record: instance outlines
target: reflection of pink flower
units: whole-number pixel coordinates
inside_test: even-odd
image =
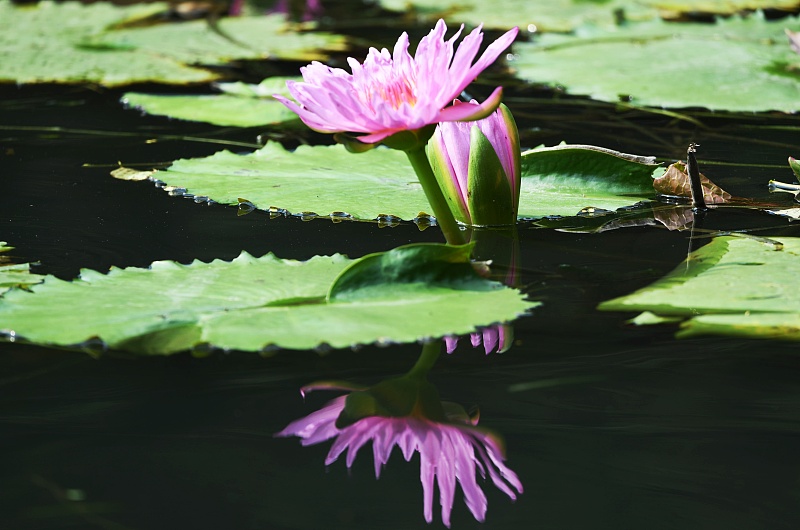
[[[462,30],[445,42],[446,24],[440,19],[434,29],[421,40],[413,57],[408,53],[409,37],[404,32],[395,45],[393,52],[371,48],[363,65],[351,58],[347,59],[353,74],[315,62],[301,69],[304,82],[287,81],[287,86],[297,103],[277,95],[273,96],[296,113],[311,128],[321,132],[345,132],[368,133],[358,139],[365,143],[375,143],[399,131],[415,130],[434,123],[479,119],[491,113],[499,104],[501,93],[500,87],[481,105],[465,105],[445,107],[458,97],[464,89],[508,47],[517,35],[518,29],[514,28],[492,43],[473,65],[483,38],[480,26],[466,36],[455,51],[454,44]]]
[[[410,460],[414,452],[420,453],[420,474],[424,497],[424,515],[427,522],[432,522],[434,480],[438,484],[443,523],[449,528],[457,481],[461,486],[467,506],[478,521],[484,521],[488,502],[476,479],[476,469],[484,478],[487,471],[494,485],[514,500],[517,493],[523,493],[522,485],[515,473],[505,466],[502,446],[497,437],[485,430],[476,427],[465,414],[447,413],[447,423],[433,421],[418,415],[389,417],[383,416],[366,416],[343,428],[336,427],[336,421],[344,409],[347,396],[340,396],[319,410],[290,424],[276,436],[299,436],[303,445],[311,445],[335,438],[324,464],[330,465],[346,450],[346,463],[348,467],[352,465],[360,448],[372,440],[376,478],[380,475],[381,467],[386,464],[395,445],[399,447],[406,461]]]
[[[470,333],[471,343],[474,349],[482,344],[487,355],[494,352],[501,353],[508,351],[512,344],[513,340],[513,327],[509,324],[496,324],[483,329],[482,331]],[[458,340],[457,336],[445,337],[446,349],[447,353],[452,353],[457,348]]]

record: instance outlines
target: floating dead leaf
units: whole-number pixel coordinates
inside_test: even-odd
[[[653,182],[654,189],[661,195],[691,199],[691,186],[689,177],[684,162],[676,162],[668,167],[666,171],[659,177],[655,178]],[[706,204],[721,204],[729,202],[733,199],[732,195],[726,192],[712,182],[701,173],[700,177],[703,190],[703,194]]]
[[[143,181],[148,179],[156,172],[152,170],[144,171],[124,167],[120,167],[110,172],[113,177],[120,180],[133,181]]]

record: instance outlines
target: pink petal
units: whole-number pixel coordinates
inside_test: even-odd
[[[455,105],[442,109],[437,115],[434,121],[441,122],[464,121],[472,121],[482,119],[492,114],[496,110],[500,103],[502,98],[502,87],[497,87],[487,99],[482,103],[478,105],[467,104]]]
[[[519,27],[515,27],[508,31],[492,43],[487,48],[481,56],[470,69],[467,83],[460,89],[462,90],[499,57],[501,53],[513,43],[519,31]]]

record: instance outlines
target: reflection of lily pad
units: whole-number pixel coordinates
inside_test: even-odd
[[[277,144],[269,144],[260,150],[244,156],[223,151],[206,158],[178,160],[168,170],[157,172],[152,176],[171,187],[184,188],[190,195],[207,197],[219,203],[236,205],[242,197],[259,209],[277,208],[293,213],[313,212],[320,215],[344,212],[357,219],[375,219],[382,215],[391,215],[405,220],[413,219],[421,211],[431,212],[423,191],[404,153],[382,148],[355,155],[340,146],[301,146],[291,153]],[[651,175],[656,167],[648,157],[632,157],[599,148],[566,145],[529,151],[522,155],[522,178],[519,213],[524,217],[542,217],[548,215],[573,215],[586,206],[611,209],[634,203],[653,194]]]
[[[113,269],[107,274],[84,270],[78,280],[68,282],[49,276],[29,292],[11,289],[0,301],[0,329],[21,339],[47,345],[76,346],[99,339],[108,347],[144,354],[166,354],[201,346],[256,351],[272,346],[297,349],[317,348],[325,344],[338,348],[373,342],[411,342],[426,338],[474,331],[476,327],[514,319],[536,303],[526,301],[520,292],[476,275],[469,261],[470,247],[423,244],[408,246],[353,261],[342,256],[316,257],[304,262],[279,259],[271,255],[257,258],[244,254],[230,262],[220,261],[183,265],[172,262],[156,262],[149,268]]]
[[[162,95],[131,92],[124,94],[121,101],[125,105],[137,108],[150,114],[163,115],[180,120],[200,121],[222,126],[248,127],[293,122],[299,122],[297,115],[273,98],[272,93],[286,92],[285,85],[286,78],[269,78],[259,85],[249,85],[242,83],[225,83],[218,85],[224,93],[217,95]]]
[[[5,256],[0,255],[0,296],[11,288],[16,287],[27,288],[31,285],[41,282],[44,278],[43,276],[30,273],[29,264],[9,264]],[[6,242],[0,240],[0,253],[8,252],[15,247],[8,246]]]
[[[324,33],[302,34],[286,32],[284,18],[278,15],[221,19],[215,27],[204,20],[139,27],[121,28],[122,23],[144,18],[167,9],[166,3],[119,7],[103,2],[87,5],[77,2],[56,3],[44,0],[34,6],[16,7],[7,0],[0,1],[0,80],[21,83],[50,82],[96,82],[111,86],[140,82],[186,83],[203,82],[219,78],[218,74],[193,66],[224,64],[233,59],[277,58],[299,60],[320,58],[319,49],[342,49],[344,38]]]
[[[691,254],[687,261],[661,280],[632,294],[602,303],[598,309],[612,311],[647,311],[662,317],[678,316],[686,320],[681,325],[679,336],[710,334],[800,340],[800,292],[796,287],[797,272],[800,261],[800,238],[779,238],[780,245],[769,239],[725,236],[716,238],[710,243]]]
[[[787,43],[783,28],[800,29],[800,22],[796,17],[767,22],[760,13],[744,18],[721,20],[715,24],[648,22],[603,29],[586,27],[574,35],[543,35],[534,42],[514,44],[515,60],[510,63],[519,76],[532,82],[564,87],[568,93],[608,101],[618,101],[621,97],[637,105],[675,108],[694,107],[735,111],[755,111],[778,110],[789,112],[800,110],[800,74],[793,65],[799,59]]]

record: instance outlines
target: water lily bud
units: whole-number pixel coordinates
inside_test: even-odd
[[[456,219],[462,223],[475,226],[515,225],[518,209],[520,182],[520,152],[518,131],[512,115],[507,107],[501,104],[495,112],[483,119],[472,122],[445,122],[438,125],[428,146],[428,154],[434,173]],[[460,105],[478,105],[474,101]]]

